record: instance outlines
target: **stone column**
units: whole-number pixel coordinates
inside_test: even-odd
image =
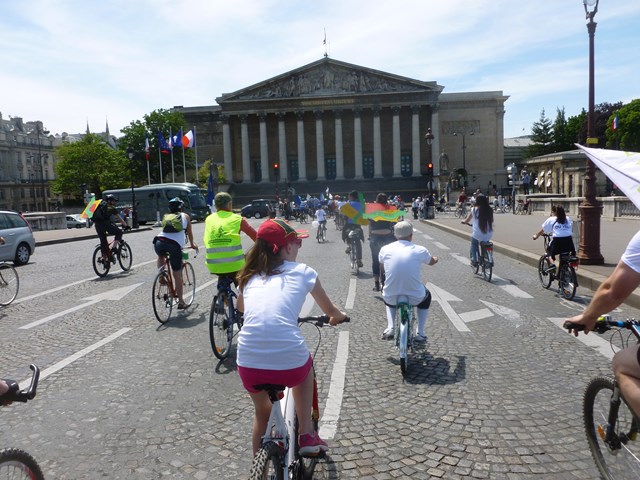
[[[392,133],[392,138],[393,144],[392,148],[393,154],[393,177],[396,178],[401,176],[401,170],[400,155],[401,151],[400,138],[400,119],[399,117],[400,107],[393,107],[392,110],[393,114]]]
[[[361,115],[361,109],[354,109],[354,151],[355,173],[355,179],[363,179],[363,165],[362,142]]]
[[[260,150],[261,172],[261,183],[266,183],[270,181],[269,174],[268,144],[267,136],[266,119],[266,114],[259,114],[260,124]]]
[[[231,135],[230,133],[229,118],[227,115],[223,115],[222,118],[223,126],[222,124],[223,132],[223,150],[224,168],[224,172],[225,178],[228,183],[233,183],[234,181],[232,158]]]
[[[421,138],[419,126],[419,118],[420,106],[415,105],[411,107],[412,111],[412,176],[421,176],[421,169],[420,146]]]
[[[317,180],[326,180],[325,169],[325,153],[324,146],[323,123],[322,117],[323,113],[322,111],[315,111],[314,113],[316,117],[316,147],[317,169]]]
[[[279,156],[279,161],[280,179],[285,182],[288,178],[288,161],[287,156],[286,145],[285,116],[284,112],[277,113],[278,123],[278,134]]]
[[[340,180],[344,179],[344,156],[343,147],[342,124],[342,111],[337,109],[334,113],[335,123],[335,136],[336,158],[336,179]]]
[[[241,140],[242,152],[243,182],[250,182],[251,180],[250,156],[249,145],[248,130],[247,119],[247,115],[240,115],[241,123]]]
[[[299,181],[307,181],[306,168],[305,143],[303,117],[304,119],[304,112],[300,111],[296,112],[297,120],[297,136],[298,158],[298,163]]]
[[[440,140],[439,111],[439,106],[435,104],[431,106],[431,127],[434,138],[431,145],[430,150],[431,156],[431,160],[434,166],[434,176],[440,175],[440,163],[439,159],[441,150],[440,149]],[[497,151],[502,151],[505,149],[503,148]]]
[[[381,110],[379,107],[375,107],[373,113],[374,113],[373,120],[373,130],[374,152],[374,178],[383,178],[383,173],[382,168],[381,129],[380,118]]]

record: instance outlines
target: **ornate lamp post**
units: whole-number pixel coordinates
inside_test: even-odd
[[[452,136],[458,136],[458,135],[462,136],[462,142],[463,164],[463,169],[465,173],[464,187],[468,186],[467,178],[466,159],[466,136],[467,134],[460,132],[456,132],[452,134],[454,135]],[[474,135],[474,132],[469,132],[468,135]]]
[[[132,196],[132,225],[134,229],[139,227],[137,219],[136,201],[134,185],[133,168],[133,162],[134,150],[130,144],[126,150],[130,163],[131,190]]]
[[[41,134],[47,135],[51,132],[43,128],[42,122],[36,122],[36,129],[38,145],[38,158],[41,178],[42,196],[43,211],[48,211],[48,202],[46,196],[46,189],[44,179],[44,170],[43,155],[41,152],[41,142],[40,138]],[[44,158],[48,158],[48,154],[44,154]]]
[[[580,207],[581,217],[581,232],[578,256],[582,264],[599,265],[604,263],[604,259],[600,251],[600,228],[601,208],[596,201],[596,189],[595,166],[591,161],[587,160],[585,175],[585,200]],[[587,145],[593,144],[597,145],[598,141],[595,135],[594,100],[594,40],[596,25],[594,18],[597,12],[599,0],[583,0],[587,22],[587,28],[589,36],[589,101]],[[593,7],[590,12],[589,7]]]
[[[433,161],[431,151],[430,152],[430,158],[428,162],[429,165],[428,170],[428,181],[430,199],[433,192]],[[435,138],[434,134],[432,133],[432,129],[429,127],[424,137],[426,142],[430,148]]]

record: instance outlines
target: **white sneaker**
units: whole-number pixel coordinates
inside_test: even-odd
[[[381,338],[385,340],[387,339],[391,339],[394,337],[393,328],[386,328],[382,334]]]

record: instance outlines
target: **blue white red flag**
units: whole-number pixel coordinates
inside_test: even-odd
[[[612,125],[612,130],[616,131],[618,128],[618,115],[617,112],[613,120]]]
[[[189,130],[182,138],[182,143],[185,149],[186,148],[193,148],[195,145],[195,138],[192,130]]]

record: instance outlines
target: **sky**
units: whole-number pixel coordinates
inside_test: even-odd
[[[0,111],[5,119],[21,116],[24,121],[40,120],[51,133],[84,133],[88,124],[92,132],[103,131],[107,120],[112,135],[120,136],[120,129],[160,108],[216,105],[216,98],[316,61],[326,53],[333,59],[444,86],[444,92],[501,91],[510,98],[505,103],[504,131],[506,138],[530,134],[532,124],[539,120],[543,109],[552,121],[563,107],[567,118],[588,108],[588,82],[589,42],[583,0],[540,0],[533,2],[506,0],[396,0],[392,2],[376,0],[110,0],[98,2],[83,0],[0,0]],[[604,0],[597,5],[595,44],[595,103],[627,102],[640,97],[640,27],[640,2],[636,0]]]

